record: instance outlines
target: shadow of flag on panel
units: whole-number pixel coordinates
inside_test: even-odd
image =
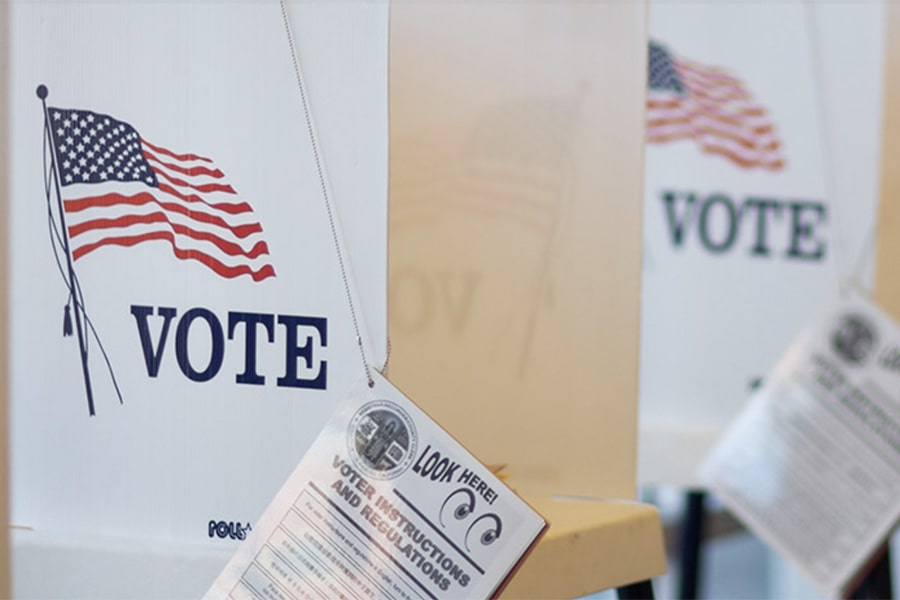
[[[661,44],[651,41],[649,45],[648,64],[647,143],[662,144],[686,139],[695,141],[703,153],[722,156],[736,166],[746,169],[758,168],[770,171],[780,171],[785,165],[781,143],[776,133],[775,126],[764,108],[756,102],[741,80],[722,68],[708,66],[676,56]]]

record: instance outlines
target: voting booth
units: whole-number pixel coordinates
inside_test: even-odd
[[[855,275],[857,261],[874,218],[880,91],[876,70],[853,67],[877,61],[877,31],[855,19],[837,21],[834,14],[860,7],[804,6],[773,3],[675,5],[651,2],[648,119],[644,211],[645,258],[643,275],[639,478],[642,483],[698,486],[697,467],[709,448],[763,382],[766,374],[818,305],[844,280]]]
[[[880,128],[880,20],[876,6],[814,4],[805,6],[770,3],[679,6],[651,2],[645,195],[645,259],[643,279],[639,481],[648,484],[674,484],[695,490],[704,488],[697,466],[754,395],[773,376],[776,363],[824,302],[851,278],[864,287],[869,282],[867,246],[874,217],[876,168]],[[693,598],[697,588],[704,492],[688,493],[680,530],[681,594]],[[750,487],[759,483],[749,471],[737,476]]]
[[[96,4],[11,2],[9,6],[12,66],[5,91],[9,100],[10,156],[3,187],[9,186],[10,316],[5,348],[10,347],[11,490],[16,596],[200,597],[364,370],[362,360],[379,367],[386,360],[387,4],[263,3]]]
[[[807,301],[808,309],[795,317],[793,332],[761,379],[752,381],[753,392],[704,461],[700,479],[744,525],[828,596],[845,596],[860,587],[868,566],[896,521],[899,508],[888,500],[899,483],[893,471],[897,459],[888,435],[893,425],[896,383],[890,364],[897,340],[897,327],[866,298],[874,239],[875,175],[880,127],[881,7],[815,6],[794,15],[793,38],[802,31],[810,40],[798,53],[811,56],[809,86],[819,103],[819,140],[814,147],[799,148],[804,161],[815,160],[819,151],[826,166],[827,227],[820,228],[820,241],[829,247],[833,282],[823,278],[819,292],[796,276],[767,286],[767,294],[788,308]],[[728,327],[725,335],[736,335],[748,322],[758,329],[755,352],[787,330],[766,314],[764,301],[744,308],[745,322]],[[745,369],[753,364],[743,344],[732,344],[728,360]],[[791,17],[773,10],[773,39]],[[764,149],[787,153],[789,135]],[[755,113],[775,120],[778,102]],[[777,81],[780,69],[772,69],[762,81]],[[724,297],[728,291],[711,286],[705,291]],[[788,168],[786,162],[770,165],[778,173]],[[698,366],[715,365],[696,354]],[[698,526],[688,515],[684,529]],[[787,179],[772,183],[790,190]],[[817,104],[807,102],[806,109],[812,113]],[[735,7],[729,12],[736,17],[743,8]],[[886,597],[891,593],[875,592],[873,597]],[[787,119],[796,128],[800,119]],[[732,311],[739,303],[726,303]],[[710,327],[716,317],[704,321]]]
[[[640,3],[608,4],[561,3],[399,4],[391,8],[390,119],[391,124],[389,322],[391,345],[388,376],[485,463],[502,465],[509,485],[545,517],[551,527],[505,591],[508,597],[570,597],[649,578],[665,571],[660,524],[655,508],[635,502],[635,478],[641,249],[641,184],[646,62],[646,7]]]

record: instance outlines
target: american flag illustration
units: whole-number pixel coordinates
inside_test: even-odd
[[[758,168],[778,172],[785,164],[780,142],[773,123],[762,106],[756,103],[741,81],[722,68],[703,65],[674,55],[663,46],[651,40],[649,44],[648,69],[647,142],[658,144],[687,139],[694,140],[703,152],[724,157],[737,166],[748,169]]]
[[[261,226],[250,204],[238,198],[237,193],[211,159],[194,154],[175,152],[145,139],[128,123],[92,111],[47,107],[48,125],[60,184],[67,190],[63,202],[72,260],[77,260],[101,248],[114,246],[129,247],[152,241],[166,241],[178,259],[198,261],[223,278],[234,278],[246,275],[257,282],[275,276],[274,266],[268,261],[269,250]]]

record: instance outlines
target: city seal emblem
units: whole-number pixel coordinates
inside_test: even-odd
[[[402,474],[410,465],[415,455],[417,440],[416,430],[412,420],[402,408],[391,402],[384,400],[377,400],[366,404],[359,409],[350,421],[348,433],[348,449],[352,460],[359,469],[371,477],[378,479],[393,479]]]
[[[835,353],[850,365],[861,365],[875,348],[877,339],[877,333],[874,325],[860,315],[852,314],[845,314],[840,319],[831,336],[831,345]]]

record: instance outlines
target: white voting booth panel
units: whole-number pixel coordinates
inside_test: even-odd
[[[696,486],[696,466],[822,300],[836,289],[841,278],[866,275],[855,265],[873,223],[880,97],[877,73],[858,67],[879,62],[881,32],[874,26],[836,28],[828,6],[775,3],[686,5],[651,2],[649,26],[651,44],[644,216],[645,249],[642,305],[639,481]]]
[[[356,320],[367,361],[379,366],[386,360],[387,4],[288,2],[287,12],[310,108],[318,156],[311,141],[279,2],[179,3],[128,2],[119,4],[14,2],[10,4],[12,61],[10,78],[11,174],[10,228],[12,523],[29,529],[15,533],[15,594],[23,596],[80,595],[198,597],[248,531],[363,370]],[[323,192],[323,179],[334,210],[334,230],[341,241],[346,287]],[[184,575],[177,586],[166,578],[173,569]],[[108,570],[86,568],[95,560]]]
[[[391,153],[389,321],[391,348],[389,378],[485,463],[505,466],[509,484],[546,518],[551,527],[505,590],[508,598],[571,597],[652,577],[665,569],[658,515],[654,508],[634,502],[641,244],[640,211],[646,56],[646,6],[642,3],[464,3],[395,3],[391,15]]]

